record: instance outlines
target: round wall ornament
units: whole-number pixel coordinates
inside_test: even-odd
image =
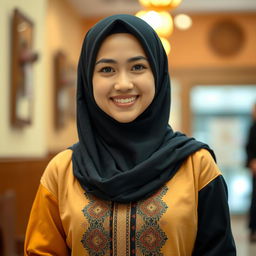
[[[228,19],[225,19],[215,23],[210,31],[209,36],[209,43],[214,52],[221,56],[225,57],[232,56],[238,53],[242,48],[244,44],[245,40],[245,35],[244,31],[240,25],[233,21]]]

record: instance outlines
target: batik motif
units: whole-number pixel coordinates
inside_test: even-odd
[[[137,207],[137,218],[136,223],[137,221],[136,230],[137,228],[136,237],[136,255],[151,256],[162,256],[161,249],[165,243],[167,239],[166,235],[161,228],[159,224],[159,221],[168,208],[166,204],[161,198],[167,193],[167,187],[164,187],[154,195],[145,200],[138,202]]]
[[[97,199],[93,197],[88,197],[89,203],[82,211],[88,222],[89,226],[88,230],[84,234],[81,241],[84,247],[88,252],[90,256],[99,256],[110,255],[111,241],[111,233],[109,225],[110,221],[111,211],[112,205],[111,207],[111,202],[107,202],[102,200]]]
[[[121,256],[162,256],[161,249],[167,240],[167,236],[161,228],[159,222],[162,216],[166,211],[168,207],[162,198],[167,192],[167,187],[164,187],[149,198],[132,204],[125,204],[113,203],[101,200],[92,196],[88,197],[89,201],[88,205],[82,210],[84,215],[88,222],[88,228],[85,232],[81,241],[84,247],[88,252],[90,256],[103,256],[108,255]]]
[[[116,203],[114,204],[113,215],[112,244],[113,252],[112,256],[130,256],[131,254],[130,233],[131,235],[131,204],[120,204]]]

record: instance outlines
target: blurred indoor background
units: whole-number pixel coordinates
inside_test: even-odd
[[[21,255],[27,221],[34,197],[43,171],[52,156],[76,142],[75,103],[76,67],[84,35],[93,24],[102,18],[115,13],[124,13],[135,14],[144,8],[137,0],[0,0],[0,74],[1,80],[0,97],[0,227],[1,249],[7,242],[9,256],[15,251]],[[172,127],[209,144],[216,152],[218,163],[228,184],[230,209],[232,217],[233,230],[238,250],[238,255],[245,256],[256,255],[256,243],[252,244],[248,240],[247,217],[251,193],[251,174],[245,166],[245,145],[251,120],[251,109],[256,100],[256,0],[183,0],[177,7],[168,11],[172,17],[172,32],[165,36],[170,44],[169,60],[172,85],[172,101],[170,123]],[[6,237],[3,230],[8,229]]]

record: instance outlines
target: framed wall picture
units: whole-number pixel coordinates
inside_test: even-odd
[[[55,129],[58,130],[64,127],[70,119],[75,119],[75,95],[76,73],[76,69],[69,61],[65,53],[61,51],[57,51],[54,57],[54,78],[55,82],[54,103],[55,112],[54,117]]]
[[[23,127],[32,123],[33,105],[33,91],[34,87],[33,74],[33,64],[38,58],[38,54],[33,51],[33,22],[27,17],[23,14],[17,9],[15,9],[13,14],[11,27],[12,31],[11,36],[12,34],[11,42],[12,40],[11,51],[11,91],[10,95],[11,97],[10,101],[11,107],[10,105],[11,112],[10,119],[12,127]]]

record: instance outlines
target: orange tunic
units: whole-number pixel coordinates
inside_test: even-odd
[[[97,256],[114,255],[123,256],[127,255],[178,256],[187,256],[192,254],[197,234],[198,224],[198,195],[201,190],[221,174],[219,170],[208,151],[201,149],[187,158],[173,178],[169,181],[152,196],[144,200],[127,204],[121,204],[101,200],[91,195],[86,194],[73,174],[72,167],[72,150],[65,150],[54,157],[44,172],[32,209],[27,229],[25,245],[25,255],[55,255],[64,256],[68,255],[81,256]]]

